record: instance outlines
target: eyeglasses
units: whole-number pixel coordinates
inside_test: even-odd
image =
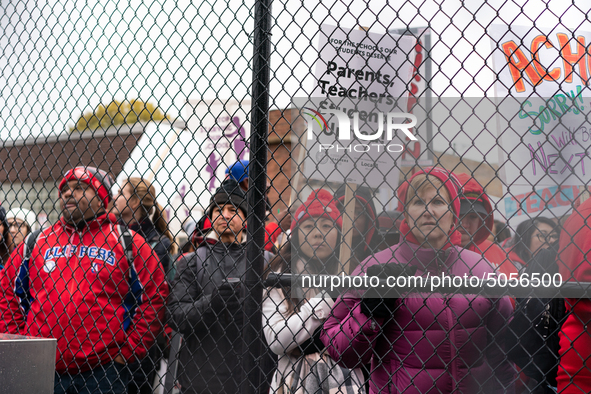
[[[554,233],[549,234],[542,232],[540,232],[536,234],[536,236],[540,242],[547,242],[551,243],[557,241],[559,238],[558,234]]]
[[[22,228],[27,227],[27,223],[25,222],[20,222],[14,221],[12,222],[8,222],[8,226],[9,228],[13,227],[18,228]]]

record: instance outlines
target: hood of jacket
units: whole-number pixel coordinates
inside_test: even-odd
[[[494,222],[494,217],[493,208],[489,198],[482,187],[476,179],[467,174],[464,173],[456,175],[461,183],[463,191],[463,195],[468,195],[477,197],[476,200],[482,202],[488,214],[484,221],[484,226],[480,227],[476,234],[473,235],[473,243],[478,245],[488,238],[488,237],[493,230]]]

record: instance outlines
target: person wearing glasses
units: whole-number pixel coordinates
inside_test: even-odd
[[[507,339],[509,346],[508,358],[516,364],[521,371],[518,386],[533,393],[551,393],[556,392],[559,355],[559,339],[558,335],[565,317],[564,298],[555,298],[526,297],[515,299],[515,312],[509,327]],[[521,277],[533,278],[535,273],[539,279],[545,274],[553,275],[558,272],[557,256],[560,228],[553,220],[543,217],[538,217],[521,222],[517,227],[508,256],[510,261],[506,262],[500,271],[506,275],[517,274]]]
[[[8,211],[6,215],[6,220],[8,225],[8,229],[11,236],[11,241],[9,247],[11,252],[25,239],[27,235],[38,228],[36,214],[28,209],[20,208],[13,208]]]
[[[513,272],[518,273],[522,273],[530,262],[541,250],[546,249],[553,243],[558,241],[560,234],[559,227],[553,220],[543,217],[539,217],[534,219],[529,219],[519,224],[515,232],[514,241],[508,256],[512,266],[506,267],[508,270],[507,275]]]

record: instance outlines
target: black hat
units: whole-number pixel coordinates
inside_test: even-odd
[[[467,199],[462,198],[460,201],[461,205],[460,210],[460,216],[467,214],[472,211],[476,212],[477,214],[481,214],[485,216],[485,217],[489,214],[486,209],[483,202],[479,200]]]
[[[0,208],[0,224],[4,225],[5,227],[6,232],[9,228],[6,215],[6,211],[1,205]]]
[[[244,192],[236,181],[232,179],[227,179],[217,188],[210,201],[210,205],[207,211],[210,217],[215,206],[222,206],[230,203],[237,208],[242,210],[245,216],[247,215],[247,203],[246,196]]]

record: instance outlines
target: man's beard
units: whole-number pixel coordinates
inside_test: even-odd
[[[76,225],[77,224],[83,219],[83,215],[79,208],[77,206],[75,209],[71,211],[68,209],[64,207],[62,211],[62,216],[66,222]]]
[[[83,220],[84,216],[84,212],[82,212],[77,201],[72,199],[66,200],[68,201],[63,201],[62,216],[66,222],[76,225]],[[67,206],[72,205],[75,207],[72,209],[68,209]]]

